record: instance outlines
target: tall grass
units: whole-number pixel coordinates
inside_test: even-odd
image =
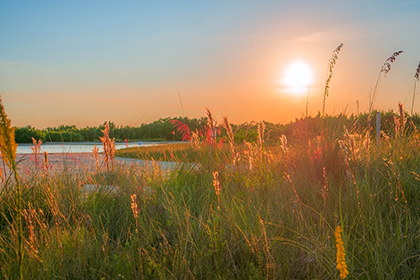
[[[0,105],[2,156],[13,172],[5,172],[9,177],[2,181],[0,196],[0,279],[299,279],[420,279],[420,219],[418,214],[420,198],[420,134],[400,104],[398,113],[389,115],[380,144],[376,146],[362,116],[351,120],[347,117],[323,118],[318,130],[311,128],[314,118],[305,118],[296,123],[292,136],[270,137],[270,131],[263,121],[255,127],[256,142],[235,143],[235,133],[226,117],[220,126],[209,110],[206,131],[191,131],[177,122],[178,131],[190,137],[188,143],[150,147],[142,150],[140,158],[150,160],[152,164],[117,164],[111,140],[104,129],[103,143],[109,145],[101,162],[96,148],[93,153],[97,161],[92,168],[50,170],[47,155],[42,165],[38,162],[26,169],[23,165],[18,176],[11,124]],[[155,160],[178,162],[172,170],[164,170]],[[41,143],[34,141],[34,153],[39,153]],[[138,151],[121,151],[134,158]]]
[[[377,96],[379,83],[383,73],[384,77],[390,72],[392,63],[395,62],[396,58],[404,52],[402,50],[395,52],[389,57],[387,59],[382,66],[379,72],[379,73],[374,89],[373,93],[371,97],[369,109],[369,113],[371,113],[374,107]]]
[[[8,166],[12,170],[15,181],[15,205],[13,205],[14,212],[15,223],[9,223],[13,227],[17,227],[17,234],[16,232],[17,240],[17,247],[16,251],[17,255],[18,271],[18,279],[23,279],[23,260],[24,256],[23,245],[22,214],[22,198],[21,187],[19,178],[17,170],[16,155],[16,151],[17,145],[15,142],[14,128],[12,128],[11,124],[11,120],[8,118],[0,98],[0,145],[1,155],[3,160]],[[7,186],[3,186],[4,189]]]
[[[418,80],[419,82],[420,74],[420,60],[414,76],[414,85],[413,94],[411,110],[411,115],[413,115],[414,109],[414,105],[416,93],[416,87]]]
[[[322,116],[324,116],[325,112],[325,108],[326,100],[329,95],[329,85],[333,75],[333,69],[335,65],[338,58],[338,54],[339,54],[343,46],[343,43],[341,43],[333,52],[333,53],[329,61],[327,78],[326,81],[323,95],[323,99]]]
[[[420,182],[420,134],[406,118],[402,105],[390,130],[383,131],[380,146],[373,144],[368,128],[349,126],[345,118],[325,119],[320,131],[308,133],[301,131],[291,138],[272,139],[263,121],[256,128],[258,136],[256,142],[234,143],[234,134],[226,117],[220,127],[209,111],[207,131],[191,133],[191,142],[176,150],[173,146],[150,147],[141,159],[165,159],[179,163],[172,170],[165,170],[156,163],[149,165],[121,164],[115,159],[114,166],[100,162],[96,167],[76,170],[63,169],[52,172],[35,164],[27,173],[21,171],[20,180],[4,180],[0,194],[0,278],[51,279],[339,279],[418,279],[420,275],[420,220],[419,216]],[[15,190],[21,181],[21,233],[17,227]],[[16,251],[20,235],[24,254],[20,273],[16,268]],[[182,163],[187,157],[194,158],[195,165]]]

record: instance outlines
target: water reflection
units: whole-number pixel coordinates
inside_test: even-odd
[[[101,143],[92,143],[82,142],[80,143],[43,143],[41,146],[41,152],[56,153],[91,153],[95,144],[98,148],[99,152],[103,152],[103,147]],[[129,147],[150,146],[157,145],[160,143],[152,142],[127,142],[129,143],[121,142],[117,142],[116,145],[116,150]],[[32,152],[31,148],[34,144],[19,144],[17,148],[17,153],[27,154]]]

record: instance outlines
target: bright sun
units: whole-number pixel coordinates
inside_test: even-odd
[[[298,61],[292,64],[288,67],[282,80],[282,83],[288,87],[288,89],[297,92],[305,91],[309,86],[312,82],[313,78],[312,77],[312,71],[306,63]]]

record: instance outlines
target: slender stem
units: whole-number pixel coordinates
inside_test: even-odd
[[[23,237],[22,220],[22,201],[20,184],[17,169],[16,162],[13,160],[11,163],[14,176],[16,183],[16,197],[17,213],[16,217],[18,229],[18,255],[19,275],[19,279],[23,279],[23,259],[24,255],[23,246],[23,240],[22,235]]]
[[[374,106],[374,104],[376,100],[377,91],[380,79],[382,72],[381,70],[379,73],[379,75],[375,85],[374,91],[372,96],[370,105],[369,110],[369,115],[372,111]]]
[[[309,89],[311,88],[308,87],[307,95],[306,108],[306,117],[308,117],[308,113],[309,99]]]
[[[416,84],[417,80],[415,80],[414,85],[413,96],[411,108],[411,116],[413,116],[414,108],[414,104],[416,92]]]

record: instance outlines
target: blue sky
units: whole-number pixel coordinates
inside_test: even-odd
[[[153,121],[159,118],[179,116],[183,114],[177,90],[181,95],[185,115],[191,117],[204,116],[206,106],[219,118],[226,115],[234,122],[265,120],[277,123],[285,123],[305,113],[307,95],[294,96],[287,93],[280,81],[287,66],[297,60],[306,62],[313,72],[314,81],[309,90],[309,111],[313,115],[322,109],[322,95],[328,62],[333,50],[341,43],[345,44],[335,67],[326,113],[356,112],[356,102],[360,104],[360,112],[368,109],[369,95],[375,84],[381,65],[394,51],[403,50],[403,54],[396,61],[387,77],[381,79],[376,107],[384,110],[395,109],[399,100],[410,111],[415,69],[420,59],[420,22],[419,17],[420,1],[358,1],[1,1],[0,20],[0,95],[13,124],[19,126],[29,125],[41,127],[69,124],[96,126],[106,120],[114,121],[120,125],[133,125]],[[420,103],[413,108],[419,112]]]

